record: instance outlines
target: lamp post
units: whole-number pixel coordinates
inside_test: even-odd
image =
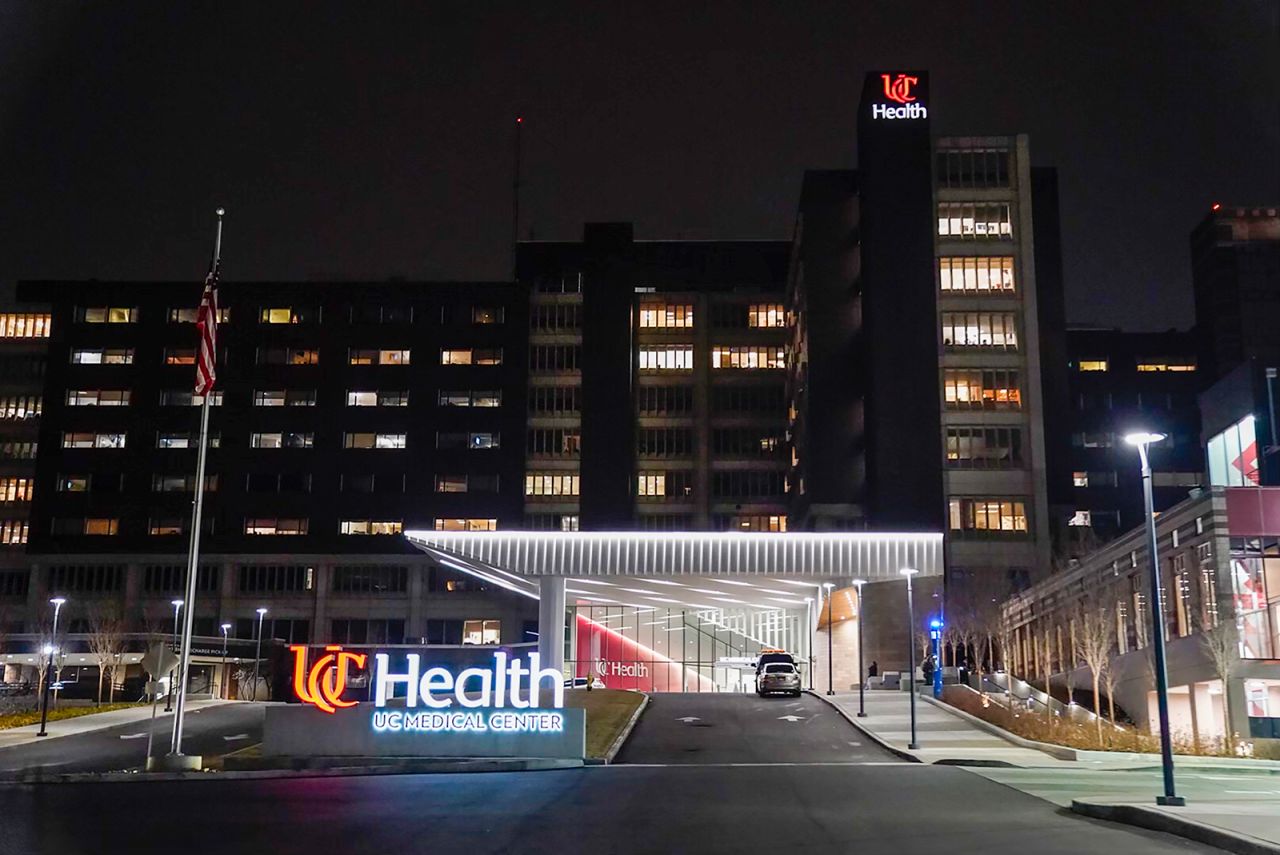
[[[930,621],[930,630],[935,666],[932,675],[932,688],[934,697],[940,699],[942,694],[942,674],[940,652],[940,647],[943,624],[942,619],[936,618]],[[953,664],[956,659],[953,655]]]
[[[256,702],[256,696],[258,687],[263,623],[265,615],[269,610],[264,607],[260,607],[256,610],[258,617],[256,651],[255,655],[254,674],[252,693],[252,700]]]
[[[865,688],[866,678],[863,663],[863,587],[867,581],[862,579],[855,579],[851,582],[857,590],[857,609],[856,613],[857,627],[858,662],[859,688],[859,711],[856,717],[866,717],[865,706]]]
[[[828,642],[828,686],[827,695],[831,696],[835,694],[833,684],[833,633],[832,610],[832,601],[831,592],[835,585],[829,581],[823,584],[826,593],[828,626],[827,630]]]
[[[179,642],[179,615],[184,601],[180,599],[171,600],[171,604],[174,608],[174,617],[173,644],[176,652]],[[172,705],[174,690],[175,676],[174,671],[172,668],[169,674],[169,685],[167,694],[165,712],[172,711]]]
[[[814,677],[813,673],[814,669],[814,633],[815,627],[814,602],[814,598],[810,597],[804,597],[807,609],[808,631],[808,650],[807,654],[808,664],[809,691],[813,691],[814,687]]]
[[[1168,704],[1168,691],[1164,639],[1164,626],[1152,489],[1152,475],[1149,457],[1149,446],[1166,438],[1164,434],[1149,432],[1136,432],[1125,435],[1125,441],[1137,448],[1140,457],[1150,574],[1153,653],[1153,670],[1155,671],[1160,732],[1164,795],[1156,798],[1158,806],[1185,806],[1185,798],[1176,795],[1175,788]]]
[[[231,623],[222,623],[220,627],[223,637],[222,666],[222,689],[221,694],[224,699],[229,699],[229,680],[227,672],[228,634],[231,627]]]
[[[914,634],[914,614],[912,580],[912,576],[919,572],[912,568],[903,568],[900,572],[906,578],[907,590],[908,620],[909,668],[909,694],[911,737],[908,748],[916,751],[919,747],[917,740],[916,689],[915,679]]]
[[[67,600],[62,597],[55,597],[48,600],[54,607],[54,615],[51,636],[51,643],[47,645],[43,651],[47,657],[47,662],[43,685],[41,704],[41,726],[36,736],[40,737],[47,736],[47,721],[50,686],[53,676],[54,654],[56,650],[56,637],[58,621],[60,610]]]

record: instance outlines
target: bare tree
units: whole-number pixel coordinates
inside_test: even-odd
[[[1238,630],[1233,619],[1220,620],[1215,627],[1203,631],[1200,638],[1203,649],[1211,659],[1216,674],[1222,683],[1222,696],[1224,724],[1224,743],[1229,754],[1235,754],[1235,742],[1231,722],[1229,681],[1239,666],[1239,641]]]
[[[1053,721],[1051,685],[1052,661],[1052,643],[1054,639],[1054,630],[1046,624],[1043,631],[1043,643],[1040,650],[1042,671],[1044,679],[1044,690],[1046,697],[1045,702],[1047,719],[1052,726]]]
[[[1118,671],[1115,665],[1115,658],[1111,657],[1101,673],[1101,679],[1102,685],[1106,692],[1109,706],[1108,717],[1113,729],[1116,724],[1115,703],[1115,692],[1119,679]]]
[[[1099,740],[1102,735],[1102,713],[1100,705],[1100,682],[1103,672],[1108,668],[1114,632],[1114,617],[1111,607],[1105,602],[1090,599],[1080,604],[1076,609],[1073,639],[1075,656],[1086,665],[1090,672],[1092,682],[1093,702]]]
[[[115,678],[115,667],[123,651],[124,635],[124,623],[114,606],[101,605],[94,608],[89,615],[87,642],[91,655],[99,667],[97,701],[101,705],[104,680],[110,674],[113,695]]]
[[[1001,615],[993,628],[999,648],[1001,663],[1005,673],[1006,685],[1006,703],[1008,708],[1012,713],[1013,707],[1012,678],[1012,653],[1014,645],[1014,626]]]

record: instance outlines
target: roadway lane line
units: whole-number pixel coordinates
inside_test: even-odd
[[[223,740],[228,742],[233,741],[249,739],[250,735],[247,733],[239,733],[241,734],[230,735],[221,737]]]
[[[143,733],[127,734],[123,734],[118,737],[122,740],[129,740],[147,737],[147,733]]]
[[[929,764],[915,764],[898,761],[818,761],[816,762],[764,762],[728,763],[623,763],[595,765],[582,767],[587,769],[610,768],[711,768],[826,767],[879,766],[893,766],[905,768],[925,768]]]

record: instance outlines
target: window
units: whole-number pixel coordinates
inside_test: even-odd
[[[313,447],[314,439],[314,434],[310,432],[256,432],[250,434],[250,447],[264,449],[297,448],[307,449]]]
[[[99,448],[120,449],[126,446],[126,433],[99,433],[63,432],[62,437],[62,448]]]
[[[966,295],[1013,294],[1015,290],[1014,277],[1014,259],[1010,257],[944,257],[939,259],[939,270],[940,290],[947,296],[957,294]]]
[[[570,472],[528,472],[525,477],[525,496],[579,496],[579,474]]]
[[[408,306],[369,304],[356,304],[349,307],[349,322],[353,324],[369,324],[392,323],[399,324],[412,323],[414,314],[413,308]]]
[[[185,591],[186,585],[187,566],[183,564],[171,564],[167,565],[144,565],[142,591],[149,593],[180,593]],[[197,574],[197,591],[217,594],[219,590],[220,568],[215,565],[200,565]]]
[[[406,434],[376,433],[344,433],[344,448],[353,449],[404,449],[406,445]]]
[[[442,432],[437,434],[437,449],[491,449],[500,447],[500,434],[495,432],[451,433]]]
[[[0,421],[24,421],[37,418],[42,414],[42,398],[37,395],[0,396]]]
[[[197,305],[189,307],[171,307],[168,311],[168,323],[196,323],[199,309]],[[230,308],[223,307],[218,310],[217,322],[221,324],[228,323],[230,319]]]
[[[435,477],[435,492],[442,493],[463,493],[468,492],[468,477],[465,475],[443,475],[437,474]]]
[[[534,386],[529,388],[529,412],[533,415],[557,415],[579,413],[579,386]],[[441,391],[441,406],[445,405],[443,399],[445,392]],[[640,393],[644,392],[643,386]]]
[[[691,328],[694,324],[694,308],[692,304],[685,304],[649,303],[641,303],[639,310],[641,328]]]
[[[718,471],[712,473],[712,493],[715,498],[773,499],[780,498],[786,491],[786,474],[779,471],[748,471]]]
[[[786,326],[786,316],[785,307],[780,303],[769,303],[765,304],[751,304],[748,308],[748,327],[779,328]]]
[[[1072,445],[1076,447],[1089,448],[1112,448],[1115,443],[1115,435],[1111,433],[1094,431],[1090,432],[1077,432],[1072,435]]]
[[[560,429],[562,428],[537,428],[526,430],[527,452],[530,456],[562,456],[573,457],[581,454],[581,432],[579,428]]]
[[[0,460],[34,460],[37,452],[37,442],[23,442],[5,441],[0,443]],[[64,436],[64,447],[70,447],[65,444],[65,433]]]
[[[307,534],[309,524],[309,520],[302,518],[246,518],[243,532],[247,535],[265,535],[298,536]]]
[[[302,348],[276,347],[259,347],[256,352],[256,363],[272,365],[314,365],[319,363],[319,350],[315,348]]]
[[[355,594],[386,594],[405,593],[407,589],[408,567],[401,565],[336,565],[331,572],[331,586],[334,593]]]
[[[637,455],[643,457],[656,457],[685,456],[693,453],[693,431],[687,428],[641,428],[636,431]]]
[[[721,531],[767,532],[787,532],[787,515],[777,514],[775,515],[719,515],[714,518],[714,529]]]
[[[579,514],[533,513],[526,514],[524,524],[526,530],[541,530],[578,531],[580,523]]]
[[[297,492],[306,493],[311,491],[312,483],[312,473],[281,473],[270,471],[251,471],[245,475],[245,491],[252,493],[282,493]]]
[[[1092,516],[1090,510],[1076,510],[1068,520],[1068,525],[1075,527],[1088,527],[1092,525]]]
[[[536,332],[556,332],[571,331],[579,329],[581,325],[581,305],[577,303],[539,303],[532,306],[531,321],[531,329]]]
[[[70,362],[74,364],[132,364],[134,360],[134,348],[76,348],[71,351]]]
[[[1021,400],[1018,370],[945,369],[944,374],[944,398],[947,409],[1021,409]]]
[[[732,457],[768,457],[776,454],[783,446],[782,429],[758,428],[714,428],[711,434],[711,449],[714,454]]]
[[[502,390],[438,390],[438,405],[444,407],[501,407]]]
[[[1260,485],[1260,474],[1258,462],[1259,452],[1256,433],[1255,417],[1251,414],[1210,439],[1206,446],[1209,466],[1209,481],[1212,486],[1240,487]]]
[[[66,406],[124,406],[130,403],[130,390],[68,390],[66,394]]]
[[[329,640],[335,644],[403,644],[405,639],[405,620],[400,618],[336,618],[331,621],[331,632]]]
[[[29,522],[25,520],[0,520],[0,545],[20,545],[28,543]]]
[[[45,314],[0,313],[0,338],[48,338],[51,330],[51,315]]]
[[[196,437],[193,433],[183,432],[157,432],[156,447],[162,449],[185,449],[195,447]],[[210,433],[207,438],[209,448],[220,448],[220,435],[216,433]]]
[[[1012,227],[1009,204],[997,202],[982,203],[966,202],[961,203],[939,202],[938,207],[938,236],[964,240],[981,239],[992,239],[1009,240],[1012,236]]]
[[[637,516],[636,523],[638,529],[645,531],[688,531],[694,527],[694,519],[693,515],[664,513],[658,514],[647,513]]]
[[[153,492],[193,492],[196,481],[195,475],[185,474],[153,474],[152,487]],[[216,491],[218,483],[218,474],[205,475],[205,489],[209,491]]]
[[[253,404],[260,407],[299,406],[314,406],[316,402],[316,390],[255,390]]]
[[[314,590],[314,568],[303,565],[239,565],[237,569],[238,573],[237,585],[239,593],[283,593],[309,591]],[[253,632],[240,637],[253,637]]]
[[[642,346],[639,351],[639,370],[644,371],[674,370],[685,371],[691,371],[693,367],[693,350],[691,345],[671,345],[669,346]]]
[[[6,477],[0,477],[0,503],[30,502],[33,491],[33,480],[28,478]]]
[[[76,320],[83,323],[135,323],[138,318],[138,309],[134,307],[77,307],[75,314]]]
[[[1166,372],[1175,372],[1179,373],[1194,372],[1197,364],[1192,360],[1180,359],[1176,360],[1160,359],[1161,360],[1139,361],[1136,367],[1137,371],[1141,373]]]
[[[947,188],[1009,187],[1010,151],[1001,149],[967,149],[941,149],[936,152],[936,186]]]
[[[500,620],[466,620],[463,624],[463,630],[462,645],[495,645],[501,643]]]
[[[1078,487],[1088,487],[1090,484],[1089,472],[1085,471],[1073,471],[1073,486]]]
[[[1174,472],[1153,472],[1152,477],[1152,486],[1157,487],[1197,487],[1202,485],[1204,481],[1203,473],[1196,472]]]
[[[164,364],[169,365],[194,365],[196,360],[195,348],[165,348],[164,353]]]
[[[1109,367],[1107,359],[1090,359],[1077,361],[1077,369],[1082,372],[1107,372]]]
[[[949,426],[946,430],[946,464],[948,468],[975,469],[1000,469],[1019,468],[1023,465],[1022,452],[1022,434],[1020,428],[1003,428],[979,426]]]
[[[1017,350],[1017,338],[1015,317],[1012,312],[942,312],[942,344],[948,348],[981,348],[1003,350]]]
[[[784,347],[734,346],[713,346],[712,351],[712,367],[716,369],[782,369],[786,367],[785,351]]]
[[[340,527],[340,533],[344,535],[396,535],[402,533],[403,525],[402,520],[375,520],[362,519],[358,520],[342,520]]]
[[[472,306],[472,323],[484,325],[495,324],[502,324],[505,320],[505,311],[503,307],[499,306],[495,307],[491,306]]]
[[[112,564],[110,565],[55,565],[49,570],[48,584],[50,592],[67,593],[106,593],[122,591],[124,587],[126,571],[126,565]]]
[[[577,345],[532,345],[529,350],[530,358],[529,370],[535,372],[578,372],[581,355],[581,347]]]
[[[0,571],[0,597],[9,598],[25,598],[28,594],[30,587],[30,572],[25,569],[15,570]],[[0,534],[0,543],[7,543],[14,542],[5,538],[4,534]],[[4,526],[15,521],[5,521],[0,524],[0,532],[4,531]]]
[[[176,517],[168,517],[154,518],[149,519],[148,530],[149,536],[164,536],[181,535],[184,530],[184,522],[182,518]]]
[[[441,349],[440,354],[440,365],[502,365],[502,348],[477,349],[467,348],[465,349]]]
[[[434,523],[434,529],[438,531],[498,531],[497,519],[471,518],[435,518]]]
[[[999,498],[952,498],[949,502],[949,528],[961,538],[973,538],[1023,536],[1028,532],[1028,522],[1024,500]]]
[[[717,413],[760,414],[780,415],[786,412],[787,406],[785,386],[780,385],[717,386],[712,388],[712,410]],[[641,392],[643,403],[643,386]]]
[[[60,475],[57,482],[57,490],[60,492],[87,492],[90,488],[91,480],[89,476],[62,476]]]
[[[637,391],[638,412],[645,415],[659,415],[689,413],[693,410],[693,388],[689,386],[640,386]]]
[[[83,529],[82,533],[87,536],[113,536],[117,534],[118,530],[119,520],[115,518],[85,518],[83,521]]]
[[[320,321],[321,311],[319,307],[312,306],[294,307],[264,307],[260,309],[259,322],[263,324],[287,324],[316,323]]]
[[[160,394],[160,406],[203,406],[205,397],[194,395],[191,389],[180,389],[178,390],[162,390]],[[210,397],[210,406],[219,406],[223,404],[224,394],[223,390],[214,390]]]

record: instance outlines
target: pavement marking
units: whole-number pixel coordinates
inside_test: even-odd
[[[251,737],[248,733],[239,733],[241,734],[230,735],[222,737],[224,741],[234,741],[248,739]]]
[[[675,720],[686,723],[689,723],[702,720],[696,716],[687,716],[675,719]]]
[[[124,740],[128,740],[146,737],[148,733],[138,733],[134,734],[130,734],[120,735],[120,739]]]
[[[782,716],[778,716],[778,720],[793,722],[801,721],[806,720],[802,717],[799,717],[792,714]]]
[[[584,769],[623,768],[756,768],[785,767],[844,767],[867,766],[892,766],[902,768],[928,768],[930,764],[917,764],[898,761],[817,761],[813,762],[757,762],[685,763],[626,763],[604,764],[583,767]]]

